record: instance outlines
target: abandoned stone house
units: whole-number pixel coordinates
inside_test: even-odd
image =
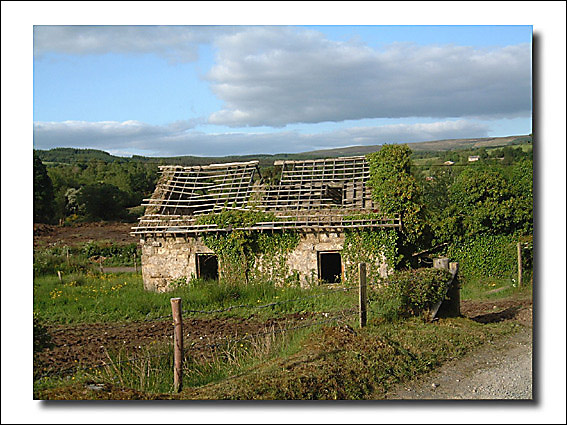
[[[144,201],[145,214],[132,229],[132,234],[139,236],[142,249],[142,272],[146,290],[167,291],[173,281],[192,278],[217,279],[222,276],[222,257],[205,243],[206,235],[216,235],[220,238],[229,237],[231,232],[245,231],[266,236],[290,232],[298,236],[292,250],[280,255],[279,261],[284,263],[286,272],[280,279],[293,275],[304,286],[315,283],[336,283],[345,279],[345,264],[348,260],[343,257],[345,234],[350,230],[398,229],[401,225],[400,217],[380,217],[372,200],[369,185],[369,164],[364,156],[325,159],[274,162],[280,178],[271,184],[261,177],[258,161],[227,163],[202,166],[160,166],[161,176],[152,197]],[[202,224],[199,217],[223,214],[228,211],[258,211],[270,218],[234,228],[230,225]],[[368,260],[382,276],[389,272],[383,254]],[[259,254],[254,266],[258,270],[269,268]]]

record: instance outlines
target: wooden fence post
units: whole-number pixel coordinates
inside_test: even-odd
[[[171,298],[170,300],[171,304],[174,328],[174,391],[179,393],[182,389],[182,377],[183,355],[183,326],[181,310],[181,298]]]
[[[520,242],[518,242],[517,245],[518,266],[518,287],[522,287],[522,247]]]
[[[58,270],[57,273],[60,283],[62,283],[62,276],[61,271]]]
[[[134,263],[135,273],[137,273],[137,266],[136,257],[136,253],[133,254],[133,259]]]
[[[367,316],[367,288],[366,277],[367,279],[366,270],[366,263],[359,263],[359,312],[360,326],[361,328],[366,326]]]

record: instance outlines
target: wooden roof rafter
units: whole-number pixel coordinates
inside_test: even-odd
[[[245,207],[248,202],[250,188],[257,172],[259,176],[258,161],[251,161],[242,163],[212,164],[204,166],[159,166],[163,176],[167,176],[160,184],[160,196],[153,196],[148,199],[144,199],[143,205],[154,211],[167,215],[186,214],[190,215],[207,213],[221,210],[227,207],[235,207],[240,208]]]
[[[237,229],[224,229],[214,225],[197,225],[195,221],[200,214],[216,213],[226,210],[256,210],[274,213],[277,218],[273,221],[256,223],[243,229],[257,231],[276,231],[290,229],[303,232],[331,230],[340,231],[350,228],[401,227],[400,216],[376,218],[375,210],[367,183],[370,175],[369,166],[365,156],[296,161],[276,161],[274,165],[281,166],[280,181],[271,189],[254,180],[255,175],[260,175],[257,161],[197,166],[161,166],[162,177],[152,197],[143,201],[147,213],[131,231],[135,235],[152,234],[156,235],[181,234],[196,235],[209,232],[224,232]],[[353,212],[362,219],[352,220]]]

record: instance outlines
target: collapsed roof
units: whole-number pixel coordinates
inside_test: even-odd
[[[257,161],[239,162],[198,166],[160,166],[161,176],[152,197],[144,200],[145,214],[131,231],[133,235],[158,234],[195,234],[209,232],[224,232],[237,229],[220,228],[216,224],[200,225],[195,222],[197,216],[231,210],[249,211],[253,210],[274,213],[276,220],[257,223],[241,229],[263,231],[293,229],[305,231],[340,230],[345,228],[400,227],[400,217],[368,218],[353,219],[356,215],[376,212],[367,183],[370,174],[368,162],[364,156],[294,161],[275,161],[274,166],[281,167],[279,179],[275,184],[270,184],[262,179]]]

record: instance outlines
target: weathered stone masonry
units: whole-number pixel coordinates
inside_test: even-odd
[[[162,237],[150,238],[142,240],[142,271],[145,289],[158,292],[163,292],[169,290],[169,285],[172,281],[180,279],[190,279],[198,277],[196,260],[198,254],[215,254],[211,249],[204,245],[200,237],[182,237]],[[297,273],[301,287],[307,287],[315,283],[319,283],[319,253],[336,252],[341,253],[345,240],[344,233],[336,232],[327,233],[326,232],[303,234],[296,248],[286,256],[286,262],[288,269],[288,276]],[[378,268],[380,276],[386,276],[389,270],[383,257],[374,259],[374,263],[368,266]],[[346,268],[344,263],[342,268],[343,278],[348,277],[344,274]],[[277,284],[282,283],[282,278],[273,282]],[[261,257],[257,263],[261,269]]]

